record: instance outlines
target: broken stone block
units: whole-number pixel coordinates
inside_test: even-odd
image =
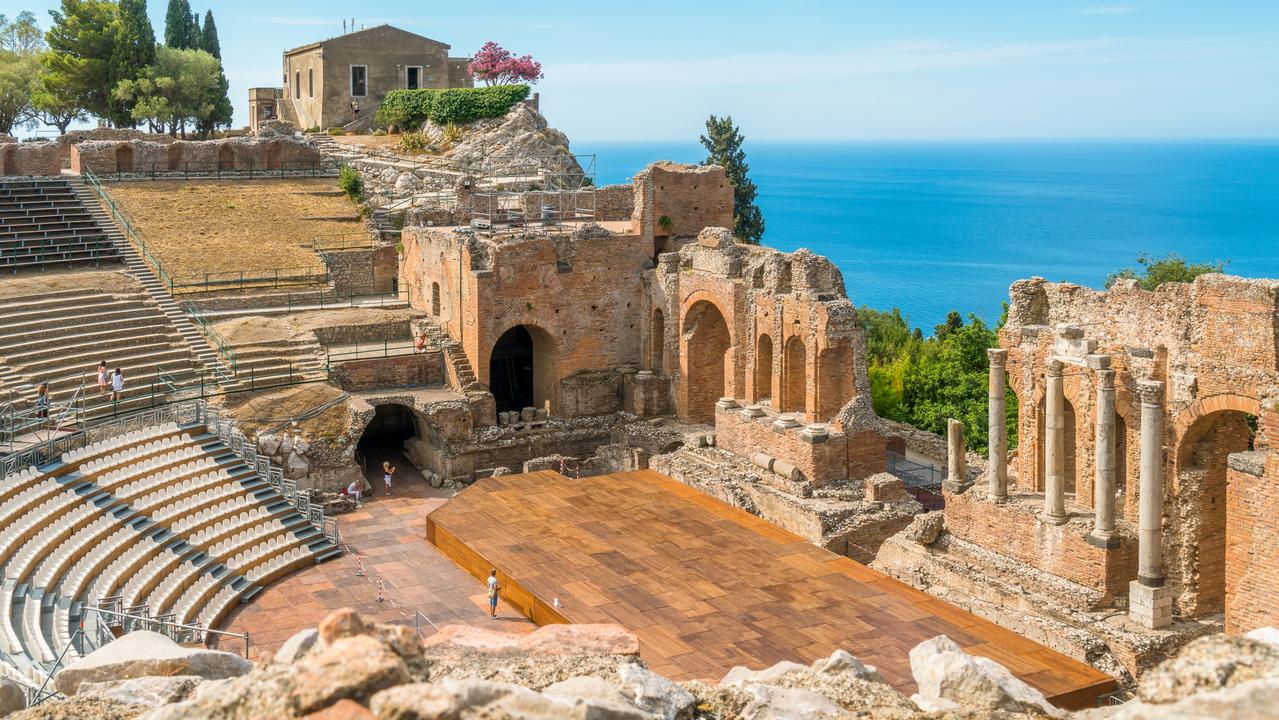
[[[536,417],[536,408],[532,407],[525,407],[520,412],[519,417],[520,421],[526,423],[534,421]]]
[[[220,651],[191,649],[181,646],[166,636],[150,631],[134,631],[99,648],[88,655],[73,662],[56,675],[55,684],[57,691],[67,695],[75,695],[82,683],[152,676],[196,675],[208,679],[217,679],[242,675],[252,670],[254,664],[234,654]]]

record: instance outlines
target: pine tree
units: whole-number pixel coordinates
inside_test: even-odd
[[[744,139],[737,127],[733,125],[731,116],[721,118],[711,115],[706,122],[707,134],[700,136],[700,141],[709,154],[703,165],[718,165],[724,168],[728,180],[734,189],[734,235],[742,243],[759,245],[764,232],[765,225],[761,210],[756,203],[757,187],[748,177],[749,168],[742,146]]]
[[[215,24],[212,12],[208,10],[205,15],[200,45],[200,49],[204,50],[220,60],[221,60],[220,45],[217,28]]]
[[[135,79],[144,68],[155,63],[155,35],[146,11],[146,0],[120,0],[118,13],[116,39],[110,63],[109,79],[110,87],[114,89],[121,81]],[[108,115],[113,124],[119,127],[137,125],[132,116],[133,103],[119,98],[113,93],[108,99]]]
[[[198,39],[192,35],[192,12],[188,0],[169,0],[166,15],[164,42],[166,46],[181,49],[193,49],[198,47]]]
[[[58,109],[59,113],[83,111],[99,117],[107,117],[110,88],[110,67],[116,35],[116,3],[109,0],[63,0],[59,10],[50,11],[54,23],[46,35],[49,50],[40,57],[46,71],[40,78],[40,92],[45,106]]]

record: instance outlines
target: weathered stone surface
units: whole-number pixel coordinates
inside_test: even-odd
[[[791,661],[781,661],[766,669],[758,671],[753,671],[746,667],[738,666],[731,669],[721,680],[721,685],[739,685],[763,683],[767,684],[775,682],[787,674],[792,672],[808,670],[808,667]]]
[[[1275,718],[1279,702],[1279,679],[1269,678],[1249,681],[1219,690],[1191,695],[1170,703],[1160,704],[1136,701],[1127,703],[1106,716],[1109,720],[1268,720]]]
[[[181,675],[161,677],[154,676],[96,682],[82,682],[76,695],[95,696],[130,704],[152,707],[156,707],[186,700],[205,679],[198,676]]]
[[[1216,635],[1198,639],[1188,644],[1173,658],[1146,673],[1141,679],[1138,696],[1143,701],[1153,703],[1167,703],[1201,692],[1223,689],[1261,678],[1279,678],[1279,648],[1254,639],[1221,635]]]
[[[343,699],[328,707],[305,716],[304,720],[374,720],[375,716],[366,708],[353,700]]]
[[[907,538],[921,545],[929,545],[935,542],[940,536],[944,528],[944,514],[940,511],[933,511],[916,516],[904,531]]]
[[[629,691],[633,704],[642,710],[649,712],[664,720],[680,720],[691,716],[696,704],[696,698],[692,693],[670,680],[655,673],[640,665],[632,663],[621,663],[617,670],[619,680]]]
[[[1253,640],[1266,643],[1279,648],[1279,628],[1271,627],[1260,627],[1245,633],[1244,637]]]
[[[258,448],[260,453],[269,457],[273,457],[279,452],[281,445],[281,438],[273,434],[265,434],[258,436]]]
[[[388,646],[367,635],[358,635],[351,637],[340,637],[320,652],[307,656],[297,666],[298,672],[293,681],[290,703],[296,712],[303,714],[315,711],[344,698],[363,700],[380,690],[409,682],[409,671],[403,662]]]
[[[827,720],[847,716],[841,708],[825,696],[809,690],[794,688],[781,688],[768,685],[753,684],[746,686],[746,691],[752,698],[749,704],[742,711],[741,720]]]
[[[292,664],[298,660],[315,647],[320,637],[318,629],[314,628],[310,628],[299,631],[292,636],[276,651],[271,661],[278,664]]]
[[[370,699],[370,708],[380,720],[432,720],[461,717],[468,710],[467,716],[477,716],[485,710],[495,710],[494,706],[500,704],[507,707],[545,712],[554,708],[565,714],[570,708],[542,697],[536,693],[520,686],[479,680],[458,680],[446,679],[436,683],[421,683],[404,685],[377,693]],[[489,717],[503,717],[491,713]]]
[[[591,676],[579,676],[558,682],[546,687],[542,691],[543,696],[572,707],[583,717],[617,720],[647,720],[653,716],[634,707],[627,696],[615,686],[600,678]]]
[[[811,669],[815,672],[828,675],[847,674],[863,679],[876,682],[885,682],[875,667],[863,664],[860,660],[847,651],[840,649],[835,651],[827,658],[819,659],[812,664]]]
[[[0,677],[0,718],[26,708],[26,694],[24,688],[17,682],[5,677]]]
[[[318,628],[318,636],[323,645],[330,645],[341,638],[367,634],[369,630],[369,626],[357,612],[350,608],[343,608],[332,613],[322,620]]]
[[[1062,717],[1064,713],[1047,702],[1043,695],[1011,674],[1005,667],[987,658],[968,655],[953,641],[942,634],[916,645],[910,652],[912,674],[919,687],[919,692],[910,698],[922,709],[932,712],[956,711],[962,709],[1028,713]]]
[[[295,451],[290,453],[284,463],[284,474],[286,478],[293,479],[300,479],[306,477],[309,472],[309,462]]]
[[[6,720],[132,720],[148,709],[144,706],[128,704],[115,700],[93,696],[81,697],[78,696],[59,701],[48,701],[40,705],[6,716]]]
[[[231,677],[245,674],[253,668],[252,663],[228,652],[184,648],[163,635],[147,631],[135,631],[108,644],[72,663],[57,674],[55,684],[58,691],[67,695],[75,695],[81,683],[152,676],[195,675],[208,679]]]
[[[521,649],[534,654],[585,655],[593,654],[638,656],[640,651],[638,638],[621,626],[609,624],[556,624],[542,627],[520,639],[518,644]]]

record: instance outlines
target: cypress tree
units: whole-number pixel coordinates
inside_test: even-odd
[[[135,80],[142,69],[155,63],[155,34],[146,12],[146,0],[120,0],[118,11],[115,43],[110,61],[109,86],[113,89],[123,80]],[[113,93],[108,99],[108,115],[112,123],[118,127],[137,125],[131,115],[134,102],[117,99]]]
[[[191,16],[190,35],[192,44],[191,49],[201,49],[202,33],[200,26],[200,21],[198,12],[193,12]]]
[[[191,17],[192,13],[188,0],[169,0],[166,15],[165,32],[164,39],[167,46],[180,49],[194,49],[198,47],[197,38],[193,37]]]
[[[211,10],[207,10],[205,15],[200,45],[200,48],[221,60],[220,45],[218,33]]]
[[[721,118],[711,115],[706,122],[707,134],[700,136],[700,141],[709,154],[703,165],[718,165],[724,168],[729,182],[734,187],[734,236],[743,243],[759,245],[766,226],[760,209],[756,203],[757,187],[748,177],[749,168],[742,146],[744,138],[729,116]]]

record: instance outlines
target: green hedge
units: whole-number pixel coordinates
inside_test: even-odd
[[[451,123],[461,124],[484,118],[503,116],[515,104],[527,98],[531,88],[524,84],[471,88],[396,90],[388,93],[377,113],[378,123],[411,129],[418,128],[426,119],[441,125]]]

